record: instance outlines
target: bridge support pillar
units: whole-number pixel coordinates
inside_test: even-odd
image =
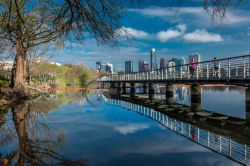
[[[126,94],[126,83],[124,83],[126,82],[122,83],[122,94]]]
[[[115,88],[115,84],[116,83],[112,82],[110,83],[109,84],[109,92],[112,94],[117,94],[117,89]]]
[[[117,93],[120,97],[121,93],[121,83],[117,83]]]
[[[199,85],[193,84],[191,86],[191,110],[194,111],[200,111],[201,109],[201,87]]]
[[[174,93],[174,89],[173,84],[166,84],[166,94],[165,92],[166,100],[166,104],[173,104],[174,100],[173,101]]]
[[[104,89],[104,82],[101,82],[101,87],[99,88]]]
[[[245,90],[245,98],[246,112],[246,120],[247,124],[250,124],[250,87],[247,87]]]
[[[147,94],[147,84],[145,83],[143,83],[143,94]]]
[[[148,88],[148,96],[149,100],[153,100],[154,98],[155,91],[153,85],[153,83],[149,83],[148,86],[149,90]]]
[[[136,83],[132,82],[130,84],[130,97],[133,98],[135,97],[135,84]]]

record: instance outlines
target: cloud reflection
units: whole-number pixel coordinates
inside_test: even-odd
[[[132,123],[134,124],[130,124],[122,126],[118,126],[114,128],[114,129],[123,135],[131,134],[142,130],[150,128],[151,127],[147,124],[136,124]]]

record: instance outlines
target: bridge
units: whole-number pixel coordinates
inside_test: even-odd
[[[103,77],[98,81],[103,82],[135,82],[139,83],[148,82],[167,83],[184,84],[196,83],[203,84],[229,84],[244,85],[248,85],[250,80],[250,55],[244,55],[246,56],[241,56],[214,60],[194,63],[194,70],[193,75],[190,70],[189,64],[185,64],[177,66],[167,67],[169,68],[160,69],[144,72],[138,72],[122,74],[114,74],[108,77]]]
[[[247,87],[245,89],[246,116],[246,120],[250,125],[250,77],[250,55],[245,55],[241,56],[219,59],[195,63],[194,64],[194,71],[190,72],[190,64],[185,64],[176,66],[144,72],[139,72],[120,74],[113,74],[109,76],[103,77],[97,80],[101,83],[101,88],[108,87],[111,93],[122,94],[127,94],[126,88],[130,89],[129,95],[130,93],[131,98],[135,97],[135,85],[138,84],[142,85],[144,94],[148,94],[148,98],[152,100],[154,99],[155,91],[154,84],[165,84],[165,90],[166,104],[173,104],[174,90],[173,84],[185,84],[190,85],[191,93],[191,109],[196,112],[201,110],[201,85],[208,84],[216,84],[235,85]]]
[[[161,112],[159,112],[151,108],[140,105],[126,101],[121,100],[112,98],[108,98],[103,95],[103,98],[106,103],[118,106],[140,114],[156,121],[168,129],[186,138],[187,138],[193,142],[210,150],[226,157],[241,164],[246,165],[250,165],[250,148],[248,144],[241,143],[227,136],[218,134],[215,132],[200,128],[200,127],[172,118]]]

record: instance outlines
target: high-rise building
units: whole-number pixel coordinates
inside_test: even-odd
[[[129,73],[133,72],[133,62],[131,61],[125,61],[125,73]]]
[[[164,58],[161,58],[160,61],[160,69],[164,69],[167,68],[167,63]]]
[[[156,53],[155,47],[154,49],[153,47],[150,53],[150,64],[151,70],[157,69]]]
[[[140,72],[144,72],[149,71],[149,65],[146,61],[140,60],[139,59],[138,66],[138,71]]]
[[[170,59],[167,63],[167,65],[169,68],[173,68],[169,70],[180,71],[181,71],[181,65],[184,65],[185,64],[185,60],[182,56],[182,58],[174,58]],[[185,71],[186,69],[185,65],[183,68],[182,66],[182,71]]]
[[[113,65],[114,64],[108,63],[106,65],[106,72],[111,73],[113,73],[114,72]]]
[[[101,64],[100,67],[100,72],[106,72],[106,64]]]
[[[149,65],[147,62],[144,62],[143,67],[145,72],[149,71],[150,70]]]
[[[100,68],[99,71],[101,72],[110,73],[114,73],[114,71],[113,64],[109,63],[105,63],[107,64],[100,64]]]
[[[101,68],[101,62],[99,61],[97,62],[96,63],[96,70],[100,72]]]
[[[144,66],[143,68],[144,61],[143,60],[139,60],[138,65],[138,71],[140,72],[144,72]]]

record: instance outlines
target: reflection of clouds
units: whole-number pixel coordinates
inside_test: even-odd
[[[174,133],[169,132],[167,138],[165,134],[161,134],[162,131],[156,131],[153,135],[152,134],[150,139],[146,138],[142,139],[137,139],[140,141],[135,140],[133,141],[137,144],[136,149],[132,146],[127,145],[126,150],[127,153],[148,154],[154,155],[158,155],[166,153],[171,154],[178,154],[195,152],[200,153],[209,153],[209,150],[198,145],[193,143],[185,138],[183,137],[179,137]]]
[[[115,127],[115,130],[124,135],[135,133],[135,132],[149,128],[151,127],[147,124],[130,124],[123,126],[119,126]]]

